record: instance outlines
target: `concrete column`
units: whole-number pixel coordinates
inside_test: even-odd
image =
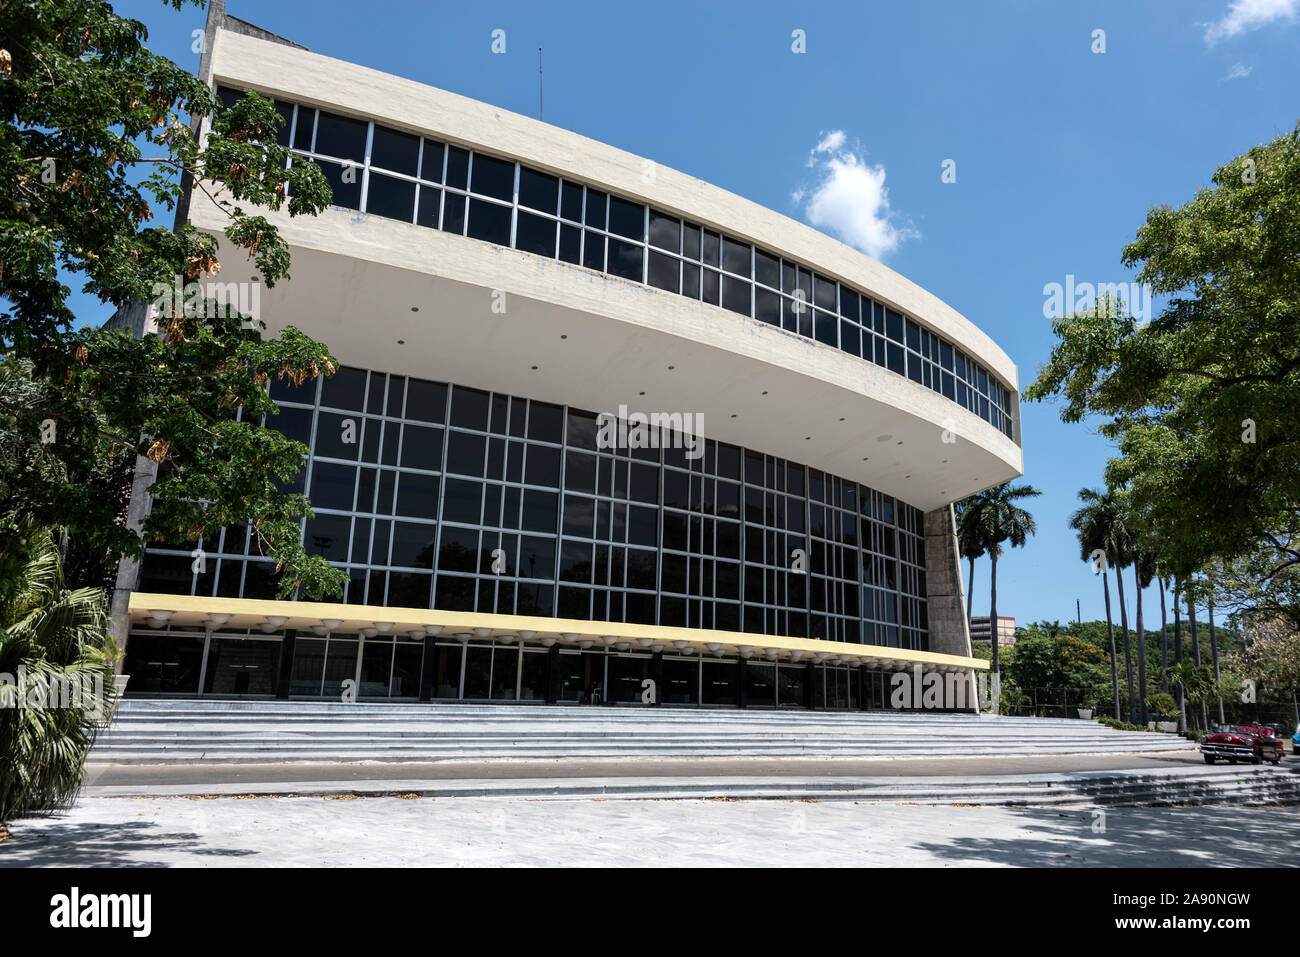
[[[967,657],[972,656],[969,626],[965,613],[965,596],[961,572],[954,513],[950,505],[924,514],[926,585],[930,651]],[[964,710],[978,711],[978,702],[970,701],[944,702],[950,707],[962,704]]]
[[[115,641],[121,654],[115,666],[115,673],[122,674],[129,629],[129,617],[128,606],[130,594],[137,588],[140,566],[136,561],[124,557],[119,563],[115,585],[110,604],[109,632]],[[148,511],[149,491],[156,474],[156,465],[144,456],[137,456],[126,522],[127,528],[138,535]]]

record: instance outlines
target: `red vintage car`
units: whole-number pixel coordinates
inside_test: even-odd
[[[1226,725],[1213,732],[1202,737],[1200,747],[1206,764],[1213,764],[1221,757],[1233,765],[1242,760],[1260,765],[1265,759],[1276,765],[1280,762],[1283,754],[1282,742],[1273,729],[1259,725]]]

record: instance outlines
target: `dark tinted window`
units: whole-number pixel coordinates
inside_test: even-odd
[[[679,252],[681,225],[679,220],[651,210],[650,214],[649,235],[649,240],[652,245],[674,253]]]
[[[676,258],[651,250],[649,256],[648,283],[653,286],[674,292],[680,292],[679,262]]]
[[[382,175],[372,171],[370,175],[367,193],[367,213],[410,222],[414,213],[415,187],[414,183]]]
[[[421,177],[432,182],[441,182],[443,173],[444,153],[444,145],[438,142],[426,139],[424,140],[421,164]]]
[[[412,176],[416,176],[419,158],[419,137],[376,125],[373,133],[371,149],[371,165]]]
[[[643,247],[612,238],[609,241],[609,254],[607,266],[607,271],[614,275],[641,282],[643,270]]]
[[[518,214],[515,245],[518,249],[554,258],[555,254],[557,223],[552,220],[521,211]]]
[[[609,231],[628,238],[640,240],[644,238],[644,220],[645,210],[643,206],[629,202],[617,197],[611,197],[609,213]]]
[[[586,202],[585,221],[586,225],[593,226],[601,229],[605,228],[607,199],[606,194],[592,189],[586,189]]]
[[[324,379],[321,404],[328,407],[359,411],[363,408],[366,380],[366,371],[351,367],[342,367],[333,375]]]
[[[317,122],[315,152],[327,156],[353,160],[359,163],[364,161],[366,140],[368,124],[364,121],[341,116],[320,110]]]
[[[562,186],[561,207],[561,213],[563,217],[574,222],[582,222],[582,189],[580,185],[565,181]]]
[[[559,178],[521,166],[519,181],[519,203],[525,206],[552,214],[556,213],[559,182]]]
[[[438,228],[439,222],[441,199],[441,190],[422,185],[419,189],[419,204],[416,221],[419,225],[432,228]]]
[[[514,192],[514,164],[475,152],[473,158],[471,191],[478,194],[508,201],[512,200]]]
[[[324,161],[316,161],[332,190],[331,205],[354,209],[360,209],[362,169],[360,165],[344,166],[336,163]]]
[[[447,154],[446,179],[446,185],[464,190],[467,186],[469,153],[457,147],[448,147]]]
[[[471,237],[504,246],[510,246],[511,208],[477,199],[471,199],[467,235]]]
[[[722,265],[724,270],[746,277],[751,277],[750,247],[728,238],[724,237],[722,241]]]

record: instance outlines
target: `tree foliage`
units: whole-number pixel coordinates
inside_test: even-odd
[[[1061,418],[1069,423],[1100,416],[1102,433],[1117,442],[1119,455],[1108,464],[1107,482],[1127,489],[1158,535],[1168,571],[1181,575],[1217,556],[1236,557],[1250,552],[1260,541],[1271,541],[1297,563],[1300,554],[1285,537],[1300,525],[1300,442],[1294,426],[1300,419],[1300,161],[1300,129],[1220,166],[1209,186],[1180,208],[1155,207],[1123,254],[1124,264],[1139,267],[1138,280],[1171,299],[1158,317],[1144,326],[1109,298],[1088,311],[1054,321],[1057,342],[1048,361],[1024,395],[1030,401],[1062,396]]]
[[[107,632],[107,604],[103,590],[94,588],[66,589],[57,550],[50,531],[27,521],[20,530],[22,552],[15,581],[0,602],[0,672],[5,678],[0,686],[0,821],[22,814],[69,806],[81,786],[85,758],[111,705],[116,647]],[[82,697],[83,690],[103,697]],[[81,689],[71,694],[61,689],[70,687]]]
[[[319,169],[275,143],[282,119],[268,100],[251,93],[225,109],[201,80],[147,48],[144,24],[117,16],[108,3],[91,0],[11,0],[0,5],[0,274],[0,424],[18,450],[0,464],[0,580],[13,582],[23,516],[66,530],[109,563],[121,555],[139,556],[146,540],[188,541],[240,522],[251,525],[256,546],[279,561],[284,595],[299,587],[311,597],[340,589],[343,575],[301,548],[299,522],[310,506],[294,486],[306,448],[259,424],[263,415],[277,411],[265,388],[275,377],[298,383],[337,367],[327,348],[289,325],[276,337],[263,336],[264,324],[227,303],[201,302],[198,309],[167,302],[158,317],[159,333],[136,339],[124,332],[79,328],[62,275],[79,277],[83,291],[115,305],[159,300],[159,290],[209,279],[225,266],[269,287],[288,277],[289,249],[265,214],[313,215],[329,204],[330,189]],[[122,522],[120,490],[108,495],[101,480],[104,462],[133,461],[146,455],[158,468],[154,505],[140,536]],[[181,223],[173,229],[156,221],[187,197],[219,208],[226,222],[222,239]],[[197,135],[200,118],[210,119],[207,136]],[[167,0],[179,11],[187,0]]]

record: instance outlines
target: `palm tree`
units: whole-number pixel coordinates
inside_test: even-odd
[[[1155,564],[1153,554],[1146,548],[1135,553],[1135,559],[1133,563],[1136,592],[1136,620],[1135,625],[1138,654],[1138,704],[1140,711],[1138,724],[1145,724],[1148,719],[1146,700],[1148,696],[1146,639],[1143,615],[1143,592],[1151,583],[1155,576]]]
[[[977,516],[966,505],[967,500],[958,504],[956,519],[958,532],[958,542],[959,554],[969,562],[969,571],[967,585],[967,614],[968,628],[972,617],[973,587],[973,579],[976,560],[985,554],[985,549],[981,538],[982,532],[975,520]]]
[[[977,531],[978,539],[991,558],[991,581],[990,636],[992,651],[991,671],[995,674],[1000,673],[997,606],[997,563],[1003,552],[1002,545],[1007,542],[1012,548],[1024,546],[1028,538],[1036,532],[1036,524],[1029,512],[1015,504],[1019,500],[1040,495],[1041,491],[1027,485],[1013,487],[1007,482],[972,496],[963,503],[963,515]]]
[[[1117,552],[1116,531],[1120,524],[1121,504],[1113,490],[1108,488],[1103,492],[1085,488],[1077,494],[1083,504],[1070,518],[1070,525],[1078,534],[1082,560],[1094,563],[1102,578],[1110,652],[1115,719],[1120,720],[1121,714],[1118,679],[1117,654],[1111,610],[1107,569]]]
[[[1157,580],[1159,588],[1161,611],[1161,689],[1162,693],[1168,693],[1169,689],[1168,674],[1168,649],[1166,595],[1165,596],[1166,579],[1163,568],[1157,568]]]
[[[1217,562],[1207,570],[1207,608],[1212,660],[1213,674],[1216,689],[1220,687],[1222,679],[1217,642],[1217,637],[1214,614],[1214,590],[1217,579],[1215,572],[1218,568]],[[1217,697],[1219,725],[1226,723],[1223,698],[1220,693]]]
[[[49,531],[25,522],[21,533],[28,552],[20,561],[21,573],[7,584],[0,599],[0,672],[15,675],[25,673],[26,695],[15,684],[0,685],[0,768],[0,821],[17,816],[71,805],[82,783],[86,758],[110,701],[117,647],[108,633],[106,601],[102,589],[84,588],[69,591],[65,586],[57,545]],[[63,701],[32,700],[32,689],[40,695],[95,687],[103,696],[91,701],[78,697]]]

